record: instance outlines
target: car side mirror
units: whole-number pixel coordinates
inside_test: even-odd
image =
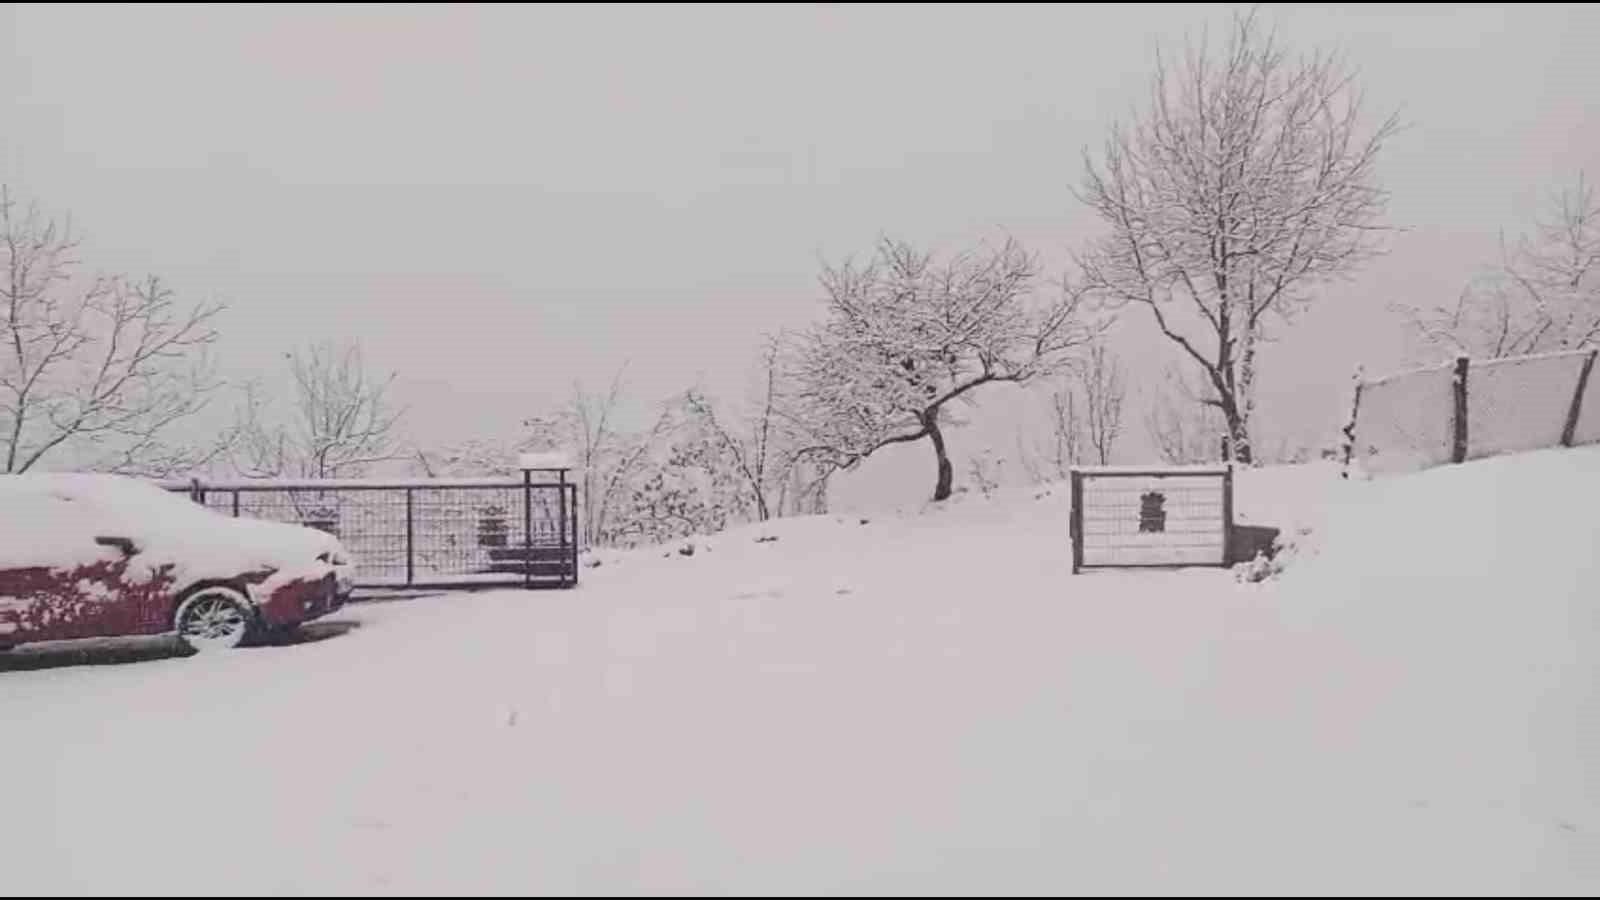
[[[97,545],[116,548],[125,556],[131,557],[137,553],[139,549],[133,540],[125,537],[97,536],[94,540]]]

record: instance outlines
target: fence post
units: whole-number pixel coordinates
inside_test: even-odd
[[[532,496],[532,469],[523,469],[524,479],[523,492],[524,514],[524,589],[531,589],[532,584],[533,562]]]
[[[1233,560],[1234,540],[1233,487],[1233,465],[1229,463],[1223,476],[1223,505],[1222,509],[1223,529],[1223,567],[1231,566]]]
[[[1467,384],[1469,365],[1469,359],[1465,356],[1457,358],[1453,383],[1454,405],[1452,462],[1460,464],[1466,460],[1468,451]]]
[[[406,584],[409,588],[414,582],[414,490],[408,486],[405,490],[406,529]]]
[[[1355,370],[1354,377],[1354,386],[1351,413],[1347,424],[1343,430],[1345,436],[1341,478],[1345,480],[1349,479],[1349,469],[1355,448],[1355,436],[1363,387],[1363,368],[1358,365]]]
[[[1578,425],[1587,384],[1600,348],[1590,350],[1584,360],[1567,416],[1561,440],[1562,447],[1571,447],[1575,438],[1576,429]]]
[[[1078,574],[1082,565],[1083,545],[1082,473],[1074,469],[1070,474],[1070,491],[1072,507],[1069,522],[1069,528],[1072,546],[1072,574]]]

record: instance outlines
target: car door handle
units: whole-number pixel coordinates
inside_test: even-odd
[[[117,548],[126,556],[133,556],[139,551],[133,540],[124,537],[102,536],[97,536],[94,540],[97,545]]]

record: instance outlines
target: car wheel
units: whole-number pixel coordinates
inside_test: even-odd
[[[188,648],[201,653],[233,649],[245,641],[252,631],[252,614],[248,602],[237,591],[222,587],[208,587],[196,592],[183,601],[175,615],[175,624],[179,640]]]

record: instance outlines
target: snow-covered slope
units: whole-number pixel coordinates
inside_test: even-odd
[[[74,658],[57,649],[23,650],[0,670],[0,889],[15,892],[932,892],[1593,892],[1600,887],[1600,632],[1597,628],[1600,450],[1507,457],[1386,481],[1342,482],[1330,465],[1243,473],[1238,480],[1240,519],[1285,527],[1302,548],[1281,579],[1248,585],[1219,570],[1069,575],[1066,491],[1019,491],[905,516],[794,519],[699,540],[691,557],[666,548],[605,556],[576,592],[464,594],[348,608],[341,618],[360,627],[325,640],[219,658],[51,668]]]

